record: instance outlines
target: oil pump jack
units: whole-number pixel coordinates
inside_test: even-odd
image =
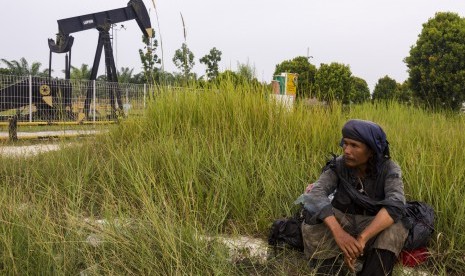
[[[65,78],[70,80],[71,58],[71,49],[75,38],[69,34],[92,29],[97,29],[99,33],[98,42],[90,77],[90,80],[96,80],[98,70],[102,52],[104,50],[107,81],[117,83],[118,79],[111,43],[110,31],[111,25],[135,19],[141,30],[144,35],[149,38],[153,37],[153,31],[148,12],[142,0],[129,0],[127,7],[89,14],[58,20],[58,32],[56,36],[56,42],[52,39],[48,39],[48,44],[50,49],[49,62],[49,78],[51,74],[52,53],[66,53],[65,60]],[[110,102],[113,116],[122,111],[121,91],[113,84],[109,92]],[[88,87],[84,107],[84,116],[88,118],[92,96],[92,88]]]
[[[118,80],[109,31],[113,24],[135,19],[146,38],[153,36],[150,19],[146,8],[142,0],[132,0],[128,2],[127,7],[58,20],[58,32],[55,43],[52,38],[47,41],[50,49],[49,64],[49,78],[45,79],[36,77],[24,78],[17,82],[0,89],[0,111],[19,109],[30,106],[30,117],[34,114],[36,118],[44,120],[64,119],[81,121],[89,117],[90,105],[92,98],[92,87],[88,87],[83,112],[78,114],[73,113],[71,98],[72,94],[72,87],[70,82],[71,54],[74,38],[70,34],[81,31],[92,29],[97,29],[99,33],[97,48],[91,73],[90,80],[96,79],[102,52],[104,48],[107,80],[114,83],[109,90],[110,101],[112,110],[110,116],[114,117],[122,110],[121,93],[117,84]],[[66,53],[65,62],[65,80],[51,79],[51,69],[52,53]],[[36,111],[32,113],[32,105],[36,106]],[[20,117],[19,120],[26,119]]]

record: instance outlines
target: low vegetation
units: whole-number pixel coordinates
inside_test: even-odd
[[[192,92],[160,93],[149,106],[144,117],[125,120],[109,133],[75,147],[36,156],[26,159],[1,157],[0,170],[0,266],[0,274],[33,274],[98,275],[102,274],[121,275],[274,275],[305,274],[308,268],[295,262],[295,253],[265,264],[244,263],[232,264],[224,247],[205,238],[220,235],[246,235],[265,238],[273,219],[293,213],[293,202],[302,192],[308,182],[316,179],[330,152],[339,152],[340,129],[348,118],[371,119],[383,126],[391,143],[392,155],[403,169],[407,198],[429,202],[437,212],[436,232],[429,248],[433,257],[424,265],[432,274],[465,274],[465,237],[462,230],[465,220],[465,207],[462,196],[465,192],[465,150],[463,146],[464,117],[449,114],[433,113],[395,103],[366,104],[353,106],[331,105],[327,106],[298,104],[289,109],[275,102],[266,94],[247,86],[235,87],[225,85],[208,92]]]

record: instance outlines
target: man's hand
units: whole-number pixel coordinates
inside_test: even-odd
[[[355,265],[356,259],[353,259],[349,257],[345,256],[344,257],[344,262],[351,272],[354,273],[355,271]]]
[[[313,189],[314,183],[309,183],[305,190],[305,193],[311,193],[309,192]]]
[[[359,255],[363,256],[363,254],[365,247],[367,241],[365,240],[364,236],[359,236],[358,235],[357,240],[360,245],[362,249],[361,254]]]
[[[337,244],[344,254],[346,258],[350,260],[354,260],[363,253],[363,248],[362,246],[356,239],[341,228],[341,230],[334,234],[334,237]]]
[[[324,219],[324,222],[328,227],[331,231],[334,238],[337,244],[341,250],[348,259],[355,259],[363,253],[363,248],[357,240],[343,229],[339,223],[334,216],[329,216]]]
[[[363,256],[363,254],[365,247],[367,241],[362,236],[358,236],[356,240],[358,240],[357,241],[361,247],[360,253],[357,257],[357,258],[352,258],[345,255],[344,256],[344,262],[351,272],[354,273],[355,271],[355,265],[356,261],[358,257]]]

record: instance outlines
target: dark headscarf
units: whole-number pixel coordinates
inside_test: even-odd
[[[353,119],[346,122],[342,129],[342,134],[343,138],[347,138],[355,140],[363,143],[367,145],[376,155],[378,162],[386,158],[390,158],[389,148],[389,144],[387,140],[386,135],[382,128],[377,124],[373,122],[364,120]],[[343,145],[343,141],[341,141],[341,146]]]

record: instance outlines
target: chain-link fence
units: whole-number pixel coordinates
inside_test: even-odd
[[[45,122],[50,123],[59,122],[92,123],[104,121],[113,121],[122,116],[133,116],[142,114],[149,96],[157,88],[146,84],[112,83],[101,81],[86,81],[43,78],[31,76],[18,76],[0,75],[0,121],[7,122],[9,118],[15,116],[19,122]]]

